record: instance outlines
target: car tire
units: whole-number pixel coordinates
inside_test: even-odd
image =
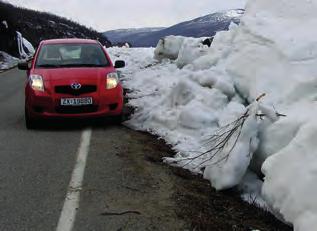
[[[25,110],[25,124],[27,129],[30,130],[35,129],[37,127],[36,124],[35,120],[33,119],[29,116],[29,113],[26,107]]]
[[[113,123],[117,125],[120,125],[123,121],[123,114],[119,114],[121,115],[113,116],[112,119]]]

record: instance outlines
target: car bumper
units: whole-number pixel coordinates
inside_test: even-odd
[[[122,114],[123,108],[123,91],[121,86],[114,89],[106,90],[102,92],[98,92],[87,94],[78,95],[78,96],[62,94],[51,94],[48,92],[42,92],[34,91],[31,89],[26,89],[26,108],[28,112],[30,117],[35,118],[93,118],[109,116],[114,116]],[[93,101],[93,105],[79,106],[61,106],[61,98],[83,98],[85,97],[92,97]]]

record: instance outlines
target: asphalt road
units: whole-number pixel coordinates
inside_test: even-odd
[[[87,126],[91,127],[92,133],[90,140],[82,187],[75,189],[80,192],[80,200],[72,230],[79,231],[98,230],[184,230],[185,223],[176,216],[175,207],[172,199],[174,180],[162,166],[151,163],[144,160],[144,154],[150,152],[154,153],[159,151],[153,143],[155,139],[141,133],[132,131],[122,126],[116,126],[105,123],[99,124],[89,122],[83,126],[81,122],[70,123],[66,122],[58,122],[47,124],[37,130],[30,131],[25,128],[24,119],[24,86],[26,78],[25,73],[15,69],[0,74],[0,220],[0,231],[37,231],[56,230],[61,215],[73,170],[75,165],[83,131]]]

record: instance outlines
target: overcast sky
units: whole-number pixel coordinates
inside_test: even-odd
[[[239,8],[244,8],[246,0],[5,0],[8,2],[21,6],[33,9],[50,12],[71,19],[87,26],[92,27],[101,32],[114,29],[126,28],[145,27],[170,26],[183,21],[188,20],[221,10]]]

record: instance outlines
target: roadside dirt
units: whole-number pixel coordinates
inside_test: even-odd
[[[175,155],[172,150],[162,141],[148,134],[138,132],[135,136],[136,146],[142,147],[142,151],[138,152],[134,152],[133,148],[129,147],[126,153],[122,154],[122,158],[126,158],[133,163],[135,169],[130,172],[136,171],[152,178],[153,185],[152,189],[156,192],[152,192],[153,198],[158,200],[152,209],[157,210],[157,206],[161,206],[162,212],[173,219],[183,220],[184,225],[173,230],[189,230],[238,231],[258,230],[265,231],[280,231],[292,230],[292,228],[282,223],[276,219],[272,215],[241,200],[238,192],[234,190],[223,192],[217,192],[210,187],[210,183],[198,175],[194,175],[184,169],[171,167],[161,162],[162,157]],[[148,186],[144,185],[145,191]],[[154,194],[159,195],[156,199]],[[150,214],[151,210],[146,213]]]
[[[238,192],[234,190],[223,192],[217,192],[211,188],[209,182],[203,179],[198,175],[194,175],[184,169],[172,167],[162,162],[162,157],[173,156],[174,152],[164,141],[146,133],[131,130],[122,126],[102,125],[93,126],[93,133],[79,210],[74,230],[79,231],[96,230],[116,230],[120,231],[133,230],[161,230],[172,231],[176,230],[197,231],[201,230],[224,231],[291,231],[291,228],[275,219],[272,215],[242,201]]]
[[[175,230],[202,231],[206,230],[217,231],[291,231],[292,228],[275,219],[271,214],[242,201],[237,191],[233,190],[222,192],[217,192],[211,188],[210,183],[198,175],[194,175],[186,170],[170,166],[162,162],[162,158],[175,155],[172,149],[162,140],[149,134],[131,130],[122,126],[115,126],[107,124],[103,127],[98,122],[93,128],[93,135],[85,178],[77,221],[74,230],[78,231],[97,230],[116,230],[120,231],[133,230]],[[72,128],[71,124],[67,125]]]

